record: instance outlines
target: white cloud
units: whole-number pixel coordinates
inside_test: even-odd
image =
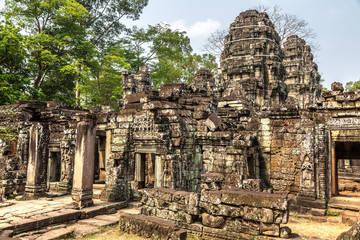
[[[192,25],[187,25],[185,20],[181,19],[170,24],[172,29],[177,29],[181,31],[186,31],[189,37],[206,37],[217,30],[221,27],[221,22],[210,19],[205,20],[207,21],[200,21],[196,22]]]

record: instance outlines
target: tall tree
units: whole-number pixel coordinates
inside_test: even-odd
[[[196,71],[200,68],[206,68],[210,70],[215,74],[217,69],[216,58],[209,54],[200,55],[192,53],[192,49],[190,45],[190,39],[187,37],[186,32],[171,29],[169,25],[163,24],[159,24],[154,26],[148,26],[148,28],[133,28],[130,34],[128,35],[118,43],[120,47],[123,47],[126,58],[130,65],[133,72],[137,72],[140,66],[145,65],[149,66],[155,88],[162,84],[167,83],[189,82],[194,78]]]
[[[124,57],[124,53],[122,49],[117,47],[110,47],[104,52],[106,52],[105,56],[92,63],[93,65],[92,69],[91,78],[83,78],[87,80],[80,83],[79,87],[82,94],[81,100],[82,100],[85,106],[100,105],[112,106],[112,107],[117,110],[118,106],[117,100],[121,98],[122,92],[121,83],[122,79],[121,72],[125,69],[129,69],[130,65],[126,61]]]
[[[112,44],[118,37],[122,33],[127,29],[125,24],[121,20],[125,18],[133,20],[137,20],[145,7],[148,5],[148,0],[78,0],[78,2],[84,6],[88,10],[89,16],[86,20],[86,25],[92,32],[91,41],[101,48],[104,49],[107,49],[103,47],[108,44]]]
[[[129,35],[119,42],[123,47],[127,59],[131,66],[132,72],[137,72],[140,66],[145,65],[149,66],[153,79],[155,87],[159,86],[160,84],[172,82],[179,82],[182,80],[183,72],[182,64],[186,55],[191,53],[192,49],[190,45],[190,39],[186,36],[186,32],[182,32],[177,30],[172,30],[169,25],[163,24],[159,24],[154,26],[148,26],[147,29],[134,27]]]
[[[36,93],[31,87],[25,60],[27,54],[24,43],[24,38],[21,34],[19,28],[15,28],[10,22],[4,22],[0,22],[0,92],[0,105],[15,103],[16,100],[21,99],[29,99],[30,95]]]
[[[71,68],[78,69],[73,63],[85,63],[87,55],[93,47],[88,40],[88,31],[84,24],[89,15],[86,9],[80,4],[74,0],[6,0],[5,10],[2,13],[6,19],[14,21],[17,26],[24,26],[23,31],[26,38],[25,47],[29,54],[27,59],[30,78],[35,89],[44,92],[46,100],[56,100],[72,104],[74,99],[73,95],[74,83],[75,76],[79,73],[74,73],[69,76],[67,69]]]

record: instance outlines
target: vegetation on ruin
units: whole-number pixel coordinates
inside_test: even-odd
[[[350,81],[346,83],[345,88],[346,91],[357,91],[360,87],[360,80],[356,81]]]
[[[193,77],[197,69],[203,67],[210,68],[215,74],[217,67],[216,58],[208,54],[202,55],[193,54],[190,41],[185,32],[170,29],[168,25],[160,24],[146,28],[129,28],[123,23],[124,19],[137,20],[148,3],[148,0],[82,1],[78,0],[7,0],[4,8],[0,13],[0,104],[13,104],[17,99],[38,100],[54,100],[60,103],[72,105],[80,104],[86,107],[94,105],[110,105],[117,108],[117,101],[122,95],[121,82],[121,72],[126,69],[136,73],[140,65],[148,64],[156,87],[163,83],[182,82],[189,82]]]

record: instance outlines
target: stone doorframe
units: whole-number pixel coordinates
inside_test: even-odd
[[[338,189],[338,180],[337,163],[335,147],[337,142],[360,142],[360,119],[356,118],[330,118],[327,123],[329,130],[329,159],[328,163],[329,175],[328,182],[330,187],[329,188],[329,198],[337,196],[339,194]]]
[[[164,155],[162,151],[157,147],[152,145],[148,146],[136,146],[134,155],[135,159],[135,182],[140,182],[145,180],[144,171],[145,173],[144,165],[142,157],[142,154],[155,154],[154,179],[155,177],[154,184],[154,188],[158,188],[162,187],[162,180],[161,182],[163,172],[162,170],[161,155]]]

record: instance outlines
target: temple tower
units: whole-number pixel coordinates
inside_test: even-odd
[[[318,68],[317,64],[313,60],[313,55],[310,46],[306,45],[306,41],[302,39],[295,35],[288,37],[283,49],[284,55],[283,63],[285,67],[286,71],[285,78],[285,83],[287,84],[289,93],[288,92],[289,101],[293,101],[298,103],[301,108],[305,108],[306,104],[310,103],[314,103],[316,99],[320,96],[321,89],[319,88],[320,76],[318,73]]]
[[[287,89],[283,79],[285,73],[282,63],[283,55],[280,44],[280,39],[274,28],[273,24],[266,13],[260,13],[255,10],[248,10],[240,14],[230,26],[229,34],[226,36],[224,49],[221,56],[221,65],[222,78],[220,82],[220,86],[223,97],[233,96],[235,97],[242,96],[259,106],[282,103],[285,102],[287,95]]]

